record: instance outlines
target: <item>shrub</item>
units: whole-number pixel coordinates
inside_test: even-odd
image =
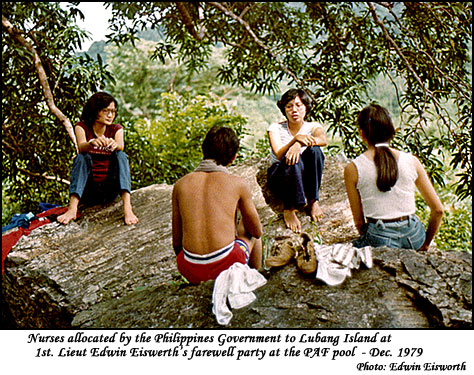
[[[133,187],[137,188],[156,183],[163,183],[172,184],[181,177],[194,169],[202,159],[201,144],[207,131],[213,126],[218,125],[226,126],[234,129],[241,140],[246,133],[244,126],[247,120],[226,106],[226,102],[214,96],[193,96],[174,93],[163,93],[157,103],[157,112],[159,116],[151,121],[139,120],[132,124],[127,131],[127,151],[130,159]],[[241,147],[239,154],[241,159],[249,152]]]
[[[454,250],[472,252],[472,199],[468,198],[461,201],[457,200],[455,195],[447,190],[443,190],[439,195],[444,205],[445,211],[441,226],[433,241],[439,250]],[[417,213],[423,223],[427,226],[429,221],[430,211],[421,197],[417,197]]]

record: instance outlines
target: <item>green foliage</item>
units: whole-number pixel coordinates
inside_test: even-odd
[[[174,93],[163,93],[156,105],[156,111],[161,114],[151,121],[138,120],[133,126],[132,131],[127,132],[127,152],[130,156],[133,188],[145,186],[154,183],[165,183],[172,184],[178,179],[195,168],[202,159],[201,145],[205,135],[211,127],[216,125],[232,127],[240,138],[245,135],[245,119],[228,108],[224,102],[213,96],[193,96]],[[241,148],[239,157],[244,158],[247,150]]]
[[[74,54],[86,34],[75,25],[75,19],[82,16],[72,2],[64,9],[57,3],[3,2],[2,13],[40,54],[58,108],[74,123],[78,118],[84,102],[94,92],[105,88],[119,100],[121,110],[118,119],[125,127],[126,150],[130,158],[134,189],[158,182],[171,183],[194,168],[201,157],[200,144],[207,129],[217,122],[234,127],[245,142],[239,157],[268,155],[269,145],[265,133],[267,125],[281,116],[273,102],[289,86],[305,87],[315,99],[313,118],[323,123],[350,158],[364,150],[355,125],[356,114],[366,104],[376,101],[388,108],[400,129],[395,140],[396,147],[413,153],[419,157],[436,183],[442,188],[446,173],[455,175],[441,195],[447,209],[438,243],[439,248],[457,248],[472,243],[469,213],[472,178],[471,156],[472,108],[471,47],[472,3],[448,2],[443,3],[265,2],[188,3],[156,2],[108,3],[113,13],[111,40],[117,43],[106,47],[107,70],[100,56],[95,61],[86,54]],[[2,114],[2,185],[3,199],[2,222],[14,207],[23,212],[36,209],[37,202],[65,203],[68,187],[54,178],[68,179],[74,150],[64,128],[46,107],[30,53],[6,33],[2,32]],[[153,37],[153,43],[139,40],[145,31]],[[234,106],[232,111],[222,104],[223,97]],[[250,95],[250,91],[268,96]],[[243,129],[246,120],[249,131]]]
[[[472,198],[470,197],[460,200],[456,191],[456,182],[459,177],[450,170],[450,166],[443,162],[446,160],[445,154],[449,155],[449,149],[442,152],[436,149],[437,153],[436,158],[432,154],[432,159],[438,161],[441,165],[442,175],[446,182],[445,186],[436,190],[444,207],[444,214],[441,226],[433,241],[440,250],[455,250],[472,252]],[[427,227],[430,217],[430,210],[426,203],[418,193],[416,197],[417,214]]]
[[[218,71],[217,66],[224,60],[224,48],[215,46],[212,49],[212,54],[207,67],[199,72],[187,72],[185,66],[172,59],[166,58],[163,63],[158,63],[150,58],[155,48],[159,42],[140,39],[135,41],[135,46],[128,43],[119,48],[115,46],[108,46],[105,50],[104,58],[108,63],[109,68],[116,78],[115,82],[107,85],[106,90],[118,99],[121,110],[120,120],[129,123],[135,123],[137,118],[147,123],[160,115],[162,109],[156,106],[156,102],[161,99],[161,94],[173,92],[187,96],[196,96],[210,94],[226,100],[228,104],[234,107],[235,112],[246,118],[248,132],[242,140],[243,146],[253,149],[257,139],[266,136],[266,129],[270,123],[280,118],[281,114],[275,104],[275,100],[269,97],[253,94],[244,88],[226,86],[215,80]],[[148,32],[147,37],[157,39],[156,35]]]
[[[251,157],[262,158],[267,157],[270,153],[270,145],[269,140],[267,136],[266,136],[259,139],[258,140],[256,144],[254,152],[251,155]]]
[[[8,185],[9,185],[8,181],[3,180],[2,183],[2,226],[9,223],[11,218],[14,214],[23,212],[19,203],[19,202],[13,199],[5,193],[8,189]]]
[[[159,115],[155,102],[160,99],[161,93],[172,92],[188,95],[205,95],[211,92],[215,95],[226,99],[235,106],[236,111],[246,116],[249,126],[257,137],[262,136],[268,124],[280,115],[274,100],[264,96],[252,94],[247,90],[222,84],[215,79],[218,73],[218,66],[224,59],[225,49],[217,46],[212,46],[212,53],[207,66],[198,72],[189,72],[184,65],[173,59],[165,58],[162,63],[158,63],[150,58],[160,42],[140,39],[135,41],[134,45],[128,43],[119,47],[111,45],[106,47],[104,57],[108,64],[109,69],[115,77],[115,81],[107,85],[106,90],[117,98],[122,109],[121,118],[132,119],[136,118],[151,119]],[[145,34],[150,38],[157,39],[156,35],[149,32]]]
[[[472,199],[470,198],[458,203],[453,193],[445,190],[440,195],[441,200],[445,203],[445,212],[440,229],[434,238],[434,242],[439,250],[451,250],[466,251],[472,253]],[[418,216],[426,226],[429,221],[429,217],[430,213],[429,209],[421,197],[416,198]]]
[[[105,51],[110,70],[115,78],[115,82],[110,82],[107,86],[107,91],[117,98],[122,109],[122,115],[126,118],[141,118],[152,119],[159,113],[155,104],[161,93],[175,90],[180,92],[187,83],[189,74],[175,61],[168,59],[165,64],[158,64],[150,59],[157,43],[140,39],[133,46],[129,43],[119,47],[112,45],[106,47]]]
[[[403,149],[414,152],[428,168],[437,183],[442,183],[440,165],[432,161],[430,151],[442,146],[452,150],[452,157],[448,162],[460,177],[455,190],[459,199],[470,195],[472,168],[470,148],[472,128],[471,108],[472,104],[471,66],[470,47],[472,43],[472,3],[461,2],[371,3],[343,2],[311,2],[299,3],[277,2],[227,2],[173,3],[159,2],[155,3],[107,3],[113,12],[112,39],[119,44],[136,39],[138,31],[151,27],[158,27],[163,38],[155,50],[155,56],[162,61],[171,57],[185,64],[188,69],[198,71],[206,66],[213,47],[217,44],[225,48],[225,58],[219,66],[217,77],[226,85],[240,85],[258,93],[276,94],[282,81],[308,89],[316,103],[314,118],[327,125],[330,134],[340,139],[347,155],[352,156],[360,152],[363,147],[355,125],[355,118],[360,109],[374,100],[370,95],[373,83],[382,75],[391,78],[399,108],[393,114],[401,120],[399,142]],[[426,136],[428,128],[437,123],[441,130],[434,137]],[[456,111],[449,113],[443,104],[449,101],[454,104]]]
[[[66,197],[67,185],[57,180],[68,179],[74,148],[63,125],[50,112],[46,105],[33,62],[33,57],[27,49],[16,41],[6,32],[2,32],[2,113],[3,117],[2,130],[2,190],[11,202],[17,202],[19,211],[36,211],[39,202],[62,203]],[[18,32],[26,38],[39,54],[53,94],[56,106],[73,122],[78,119],[83,105],[90,94],[101,88],[104,81],[111,78],[100,61],[94,61],[88,56],[75,56],[75,49],[79,48],[86,35],[77,26],[74,21],[77,16],[83,16],[71,5],[68,10],[62,9],[58,3],[46,3],[2,2],[2,16],[9,20]]]

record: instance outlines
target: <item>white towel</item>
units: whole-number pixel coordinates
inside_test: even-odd
[[[234,263],[230,268],[222,272],[215,280],[212,301],[213,299],[213,306],[212,310],[216,317],[218,323],[222,325],[228,325],[232,317],[232,313],[227,305],[227,298],[231,307],[237,309],[245,307],[254,301],[256,297],[253,291],[258,288],[266,284],[266,279],[256,270],[251,268],[246,264],[238,263]]]
[[[221,165],[217,165],[216,161],[212,159],[203,159],[198,166],[194,171],[195,172],[220,172],[229,173],[228,169],[225,167]]]
[[[334,245],[315,245],[315,251],[318,265],[316,277],[331,286],[341,284],[346,278],[351,276],[351,269],[358,269],[361,261],[369,268],[373,267],[371,249],[370,247],[356,248],[351,244],[336,244]]]

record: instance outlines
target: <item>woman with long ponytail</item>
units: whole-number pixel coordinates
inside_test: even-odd
[[[443,213],[443,206],[424,168],[418,159],[410,153],[399,151],[391,147],[390,143],[395,134],[395,129],[388,111],[379,105],[372,104],[364,108],[359,114],[357,120],[361,137],[366,144],[368,149],[347,165],[344,172],[346,188],[355,225],[360,235],[353,243],[355,247],[374,246],[385,246],[393,248],[403,248],[419,250],[428,250],[430,244],[440,226]],[[430,208],[431,214],[427,231],[415,213],[415,187],[418,189]]]

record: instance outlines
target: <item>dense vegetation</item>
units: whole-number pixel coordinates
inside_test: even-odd
[[[62,203],[67,202],[67,178],[74,153],[74,140],[68,135],[67,124],[46,98],[51,97],[55,106],[74,124],[84,102],[91,93],[104,89],[116,96],[120,104],[119,121],[125,126],[134,188],[161,182],[171,183],[194,167],[200,158],[200,140],[209,127],[217,123],[233,126],[245,139],[241,157],[262,156],[268,151],[265,135],[265,127],[280,116],[274,104],[280,93],[290,86],[305,87],[317,103],[312,117],[324,123],[332,140],[329,152],[345,152],[350,158],[360,152],[362,147],[354,122],[357,111],[372,100],[388,107],[400,128],[395,142],[397,147],[414,153],[423,161],[443,198],[448,212],[437,244],[442,248],[470,249],[472,245],[471,206],[471,136],[472,128],[471,33],[472,3],[217,3],[108,3],[113,12],[111,43],[93,46],[88,55],[75,53],[85,36],[74,22],[81,15],[72,2],[64,9],[57,3],[23,3],[3,2],[2,7],[2,68],[3,90],[2,159],[3,224],[15,212],[34,210],[39,201]],[[33,61],[35,53],[45,73],[42,77]],[[99,46],[100,55],[91,52]],[[45,76],[50,91],[44,84]]]

